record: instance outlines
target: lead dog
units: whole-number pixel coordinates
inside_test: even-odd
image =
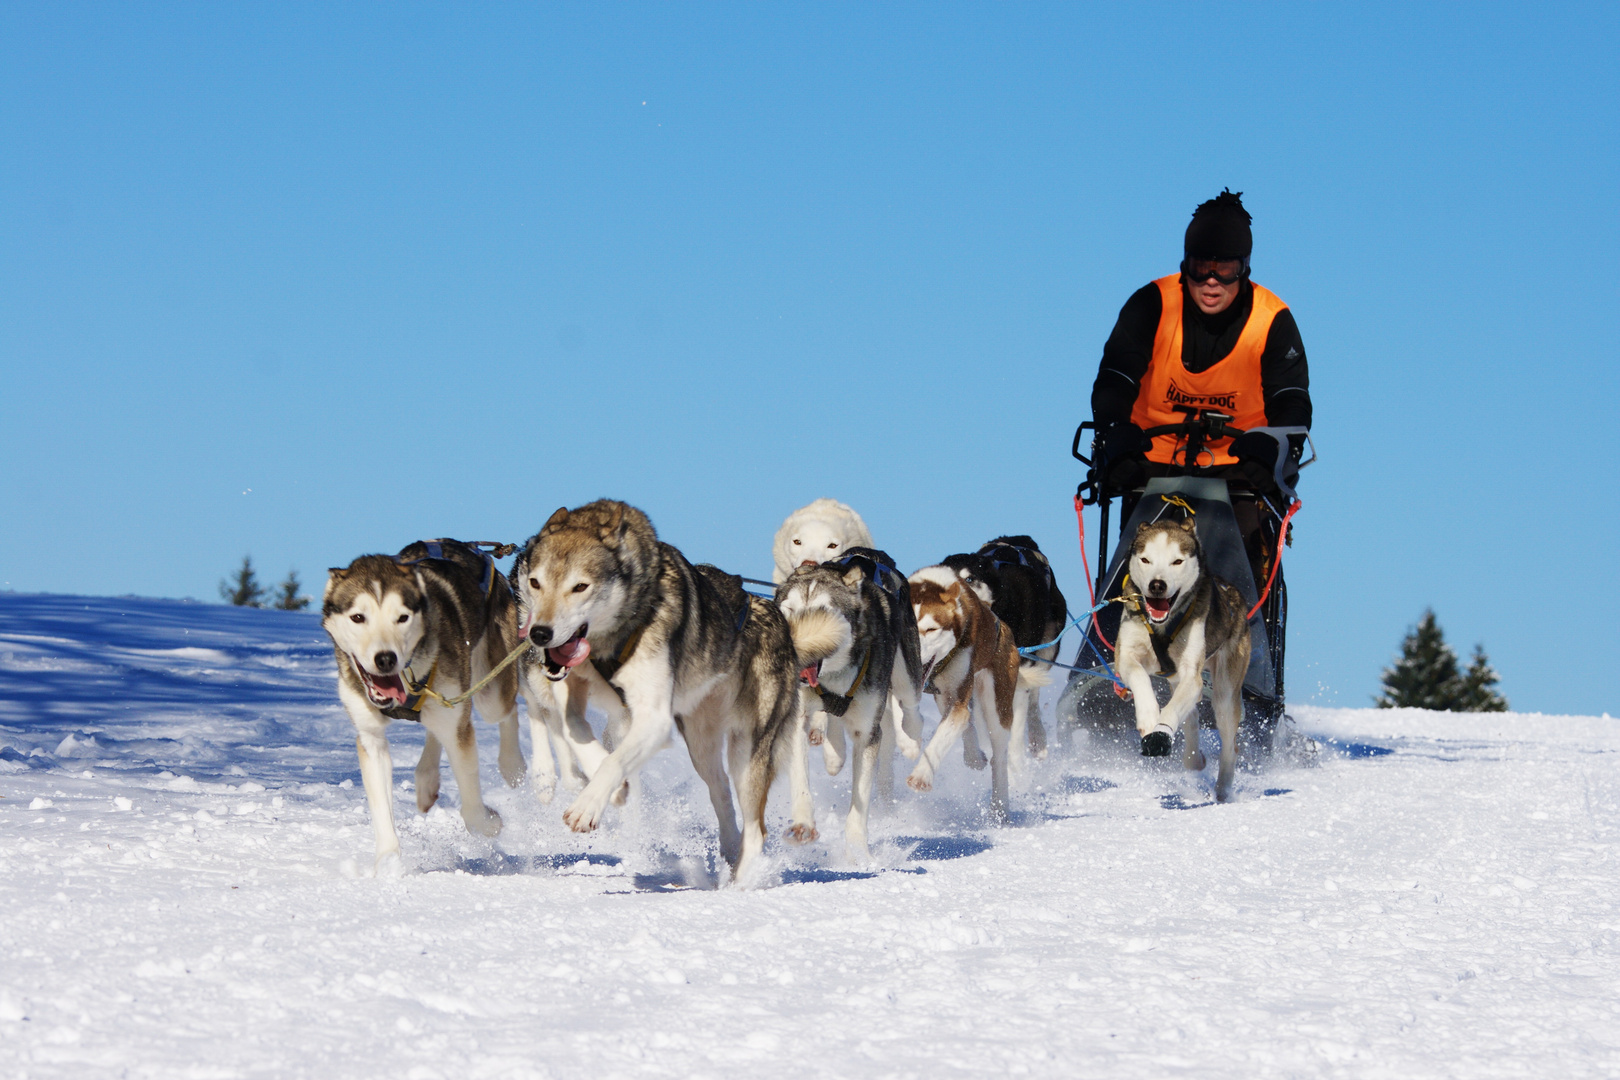
[[[1196,713],[1206,667],[1211,671],[1213,709],[1222,744],[1216,789],[1217,802],[1228,800],[1235,767],[1238,729],[1242,714],[1241,691],[1252,651],[1243,601],[1236,587],[1205,572],[1193,520],[1146,522],[1138,526],[1121,595],[1127,610],[1121,622],[1117,645],[1117,673],[1132,693],[1143,755],[1164,756],[1170,752],[1174,728],[1179,722],[1184,738],[1183,765],[1190,770],[1203,770],[1206,760],[1199,748]],[[1172,695],[1161,714],[1149,673],[1168,675]]]
[[[790,734],[802,731],[796,656],[785,620],[773,602],[744,594],[739,579],[710,566],[692,566],[676,548],[660,541],[644,513],[621,502],[601,500],[573,510],[559,509],[523,548],[513,569],[527,638],[544,652],[543,664],[549,677],[598,681],[622,702],[626,723],[614,749],[594,763],[580,761],[590,780],[563,816],[574,831],[595,830],[608,801],[667,742],[672,722],[682,731],[693,765],[707,785],[718,822],[721,854],[733,868],[733,880],[747,881],[763,846],[766,797]],[[743,826],[739,832],[731,785],[742,805]]]
[[[807,710],[812,705],[831,718],[823,751],[829,775],[842,770],[845,730],[853,742],[851,801],[845,828],[846,845],[855,861],[868,863],[867,821],[874,774],[888,769],[892,784],[891,748],[896,737],[888,706],[891,692],[904,718],[905,740],[915,758],[922,725],[917,706],[922,670],[915,616],[907,584],[886,554],[867,548],[853,548],[840,559],[798,568],[777,588],[776,599],[789,625],[802,673]]]
[[[992,778],[991,819],[1003,823],[1007,816],[1009,738],[1026,700],[1020,692],[1020,663],[1011,632],[966,582],[947,566],[931,566],[915,572],[909,580],[920,638],[926,689],[933,693],[942,718],[907,781],[914,790],[930,791],[938,765],[954,740],[965,732],[975,707],[990,737]]]
[[[852,547],[872,548],[872,538],[859,514],[847,505],[829,498],[820,498],[790,514],[779,529],[773,541],[773,582],[780,584],[800,565],[815,565],[839,557]]]
[[[452,539],[411,543],[396,556],[366,555],[344,568],[331,568],[323,597],[322,624],[335,646],[339,696],[357,730],[357,753],[373,826],[379,872],[398,865],[399,845],[392,808],[392,761],[385,729],[393,719],[419,721],[426,730],[424,749],[415,774],[418,809],[426,813],[439,796],[441,748],[447,751],[461,797],[461,814],[469,831],[486,837],[499,834],[502,819],[482,802],[470,701],[447,707],[437,698],[454,698],[489,673],[516,646],[516,611],[506,578],[495,567],[491,557]],[[480,715],[500,725],[500,772],[514,786],[521,781],[525,766],[517,738],[516,672],[508,668],[474,696]]]

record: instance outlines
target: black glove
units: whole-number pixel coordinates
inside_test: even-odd
[[[1279,443],[1272,435],[1258,431],[1250,431],[1237,436],[1230,445],[1229,453],[1238,460],[1240,471],[1258,494],[1278,497],[1281,493],[1276,481],[1276,471]],[[1296,481],[1298,453],[1290,436],[1289,460],[1284,470],[1286,482],[1292,484]]]
[[[1139,426],[1128,421],[1117,421],[1099,432],[1097,450],[1097,473],[1107,487],[1115,491],[1128,491],[1144,484],[1147,478],[1145,453],[1151,448],[1152,443]]]

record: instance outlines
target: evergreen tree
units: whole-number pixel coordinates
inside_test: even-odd
[[[1488,661],[1482,645],[1476,645],[1469,668],[1462,677],[1458,706],[1459,711],[1480,712],[1505,712],[1510,708],[1507,699],[1494,689],[1500,678]]]
[[[245,555],[241,567],[227,580],[220,582],[219,589],[222,599],[236,606],[261,607],[265,596],[265,590],[258,582],[251,561],[250,555]]]
[[[1460,678],[1456,654],[1446,643],[1433,611],[1428,609],[1417,626],[1410,631],[1402,643],[1402,654],[1393,666],[1385,669],[1382,675],[1384,691],[1375,701],[1381,708],[1412,707],[1436,710],[1455,710],[1460,686]]]
[[[1489,663],[1482,645],[1476,645],[1468,671],[1460,673],[1456,654],[1447,644],[1432,610],[1426,610],[1420,623],[1408,633],[1402,645],[1402,654],[1393,666],[1384,670],[1382,678],[1384,692],[1375,700],[1380,708],[1411,707],[1443,711],[1476,712],[1507,712],[1509,702],[1494,688],[1500,678]]]
[[[279,592],[271,606],[279,610],[300,611],[308,607],[311,601],[311,597],[299,595],[301,586],[296,569],[293,569],[282,583],[278,586]]]

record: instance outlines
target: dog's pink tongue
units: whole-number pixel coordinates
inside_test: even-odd
[[[1144,601],[1150,613],[1157,618],[1163,618],[1167,615],[1172,605],[1170,600],[1166,599],[1158,599],[1148,598]]]
[[[560,645],[547,650],[548,657],[555,663],[561,666],[570,668],[576,666],[586,660],[590,653],[590,645],[588,639],[581,637],[576,637]]]
[[[819,663],[805,667],[800,673],[800,678],[805,682],[812,687],[818,687],[819,665]]]
[[[374,696],[379,696],[386,700],[392,700],[404,704],[407,699],[406,691],[402,680],[397,676],[368,676],[368,681],[371,689],[375,692]]]

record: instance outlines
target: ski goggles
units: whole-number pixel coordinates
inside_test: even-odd
[[[1223,285],[1230,285],[1247,276],[1249,269],[1248,259],[1220,259],[1188,258],[1183,260],[1180,271],[1189,283],[1198,284],[1212,279]]]

